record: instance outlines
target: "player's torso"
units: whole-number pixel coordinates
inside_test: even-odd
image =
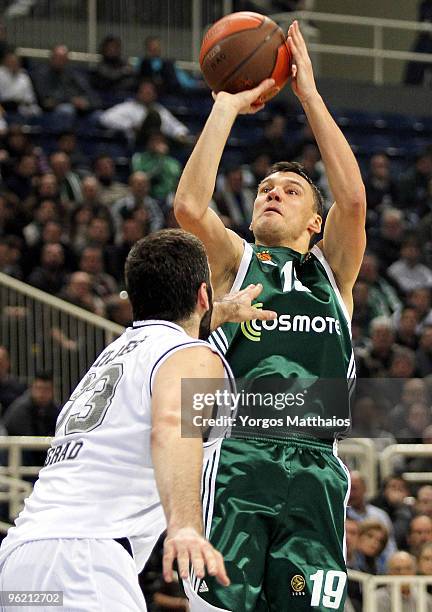
[[[166,355],[178,347],[197,343],[177,325],[163,322],[149,322],[128,330],[104,350],[79,384],[62,410],[57,421],[56,434],[34,489],[16,523],[16,530],[10,530],[11,537],[24,540],[51,537],[114,537],[135,536],[143,539],[164,530],[164,520],[155,481],[151,453],[151,387],[156,367]]]
[[[263,288],[255,307],[276,311],[278,319],[267,321],[252,321],[240,324],[226,324],[212,336],[212,340],[222,349],[227,347],[226,357],[237,379],[254,379],[272,376],[284,378],[296,377],[310,380],[319,378],[323,380],[336,379],[343,381],[355,375],[348,316],[328,265],[319,249],[315,248],[305,257],[288,248],[267,248],[247,245],[233,289],[237,290],[250,284],[262,283]]]

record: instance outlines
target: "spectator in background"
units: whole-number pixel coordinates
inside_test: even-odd
[[[418,515],[423,515],[427,516],[432,519],[432,485],[425,485],[420,487],[417,493],[416,497],[415,510]]]
[[[403,174],[398,187],[399,194],[398,198],[401,209],[414,211],[418,217],[427,212],[427,203],[429,196],[429,183],[432,178],[432,148],[427,148],[417,155],[415,164],[412,166]]]
[[[101,199],[101,185],[98,179],[93,175],[88,175],[83,178],[81,182],[81,194],[82,198],[79,205],[89,208],[94,215],[98,215],[104,212],[109,212]]]
[[[416,565],[416,560],[414,556],[404,551],[396,551],[389,559],[387,565],[387,571],[388,575],[401,576],[415,576],[417,568]],[[402,608],[403,612],[408,612],[418,610],[418,595],[414,587],[411,586],[408,578],[407,582],[401,585],[400,590],[402,598]],[[381,612],[393,612],[392,597],[390,588],[386,586],[378,588],[376,596],[377,609]],[[426,612],[432,612],[432,599],[430,595],[426,593]]]
[[[408,293],[406,300],[407,305],[415,310],[417,314],[418,322],[417,332],[421,333],[425,325],[432,325],[431,291],[429,288],[419,288],[413,290]]]
[[[345,525],[346,561],[347,569],[355,569],[357,546],[358,546],[359,530],[359,524],[357,521],[347,518],[345,521]],[[347,594],[355,612],[362,612],[362,595],[361,588],[358,582],[348,578],[347,585]]]
[[[2,164],[4,165],[5,161],[8,162],[13,163],[26,154],[30,154],[34,151],[34,147],[28,134],[24,133],[22,125],[12,124],[8,127],[8,131],[3,141],[1,151]]]
[[[0,237],[12,236],[21,237],[23,236],[23,230],[28,220],[27,216],[21,206],[4,195],[0,194]]]
[[[421,548],[418,555],[417,560],[417,567],[419,575],[430,576],[432,575],[432,543],[425,543]],[[431,587],[430,584],[427,588],[429,595],[431,592]]]
[[[251,189],[255,192],[257,191],[259,183],[267,176],[268,176],[271,165],[271,161],[270,156],[266,153],[260,153],[253,159],[251,163],[243,167],[244,178],[245,186]]]
[[[190,130],[183,124],[166,108],[157,101],[157,94],[155,86],[151,81],[144,80],[139,85],[135,98],[116,105],[102,113],[99,120],[103,126],[110,129],[122,131],[130,140],[135,140],[137,145],[143,144],[151,133],[158,129],[166,136],[182,143],[186,142]]]
[[[370,294],[370,287],[365,281],[357,280],[353,288],[353,298],[354,308],[352,320],[352,336],[354,349],[355,348],[365,349],[365,340],[368,335],[370,322],[380,314],[371,303]]]
[[[80,174],[89,170],[89,160],[82,152],[79,147],[77,139],[77,134],[73,131],[63,131],[59,136],[57,142],[57,150],[65,154],[69,157],[71,167],[74,172]]]
[[[99,51],[101,58],[95,69],[93,76],[93,86],[102,93],[108,93],[111,95],[123,95],[133,89],[135,82],[132,68],[127,61],[122,56],[122,45],[120,37],[109,34],[102,40]]]
[[[81,252],[84,247],[88,244],[88,228],[91,221],[95,216],[98,217],[104,218],[103,212],[95,212],[91,205],[85,204],[81,204],[72,212],[70,224],[70,239],[73,250],[77,253]],[[110,213],[105,209],[105,215]]]
[[[14,376],[10,374],[10,358],[8,350],[5,346],[0,346],[0,416],[4,416],[13,402],[24,393],[26,389],[26,385],[22,383]]]
[[[118,200],[127,195],[128,190],[126,185],[116,180],[116,169],[113,159],[109,155],[101,154],[96,159],[94,162],[94,173],[100,185],[98,196],[101,204],[105,205],[109,209]]]
[[[423,515],[418,515],[411,520],[407,537],[407,541],[410,553],[417,556],[422,546],[426,543],[432,543],[432,520],[429,516]]]
[[[34,82],[39,101],[44,111],[57,111],[73,117],[77,114],[85,114],[99,107],[101,102],[91,88],[84,74],[69,66],[69,53],[66,45],[57,45],[52,50],[49,62],[41,66],[34,74]]]
[[[87,273],[91,279],[93,291],[97,296],[104,300],[105,300],[118,290],[116,281],[113,277],[105,272],[104,266],[103,253],[102,249],[96,246],[88,246],[82,252],[79,263],[79,270]]]
[[[383,429],[382,424],[383,418],[382,413],[382,409],[375,398],[368,396],[361,396],[355,398],[352,411],[353,419],[353,427],[351,435],[357,438],[371,438],[377,451],[380,452],[390,445],[396,443],[396,439],[390,432]]]
[[[419,340],[417,332],[418,324],[418,318],[417,313],[414,308],[407,307],[402,310],[396,329],[396,335],[395,339],[398,344],[413,350],[417,350],[419,344]]]
[[[79,271],[71,274],[68,282],[64,289],[57,296],[79,307],[87,310],[101,316],[104,316],[104,308],[103,301],[94,295],[91,278],[88,273]]]
[[[428,396],[426,384],[423,379],[415,378],[409,380],[403,381],[402,390],[400,397],[400,401],[391,411],[389,416],[390,430],[398,437],[400,431],[406,424],[406,417],[408,413],[409,407],[415,403],[428,403]]]
[[[397,348],[394,342],[395,336],[393,325],[391,319],[384,317],[377,317],[371,321],[370,328],[371,341],[370,346],[363,349],[361,348],[356,349],[357,369],[357,375],[362,378],[386,377],[388,375],[393,357]]]
[[[403,293],[407,293],[415,289],[432,288],[432,271],[426,266],[420,262],[421,256],[421,250],[418,244],[418,239],[414,234],[404,238],[400,252],[400,258],[390,266],[387,272],[388,275]]]
[[[405,223],[402,211],[394,208],[387,208],[382,212],[380,225],[376,228],[370,228],[368,244],[369,248],[377,257],[380,264],[380,272],[384,274],[393,262],[398,259],[405,230]]]
[[[108,219],[104,216],[92,217],[87,228],[86,246],[96,246],[102,249],[105,255],[107,246],[112,243],[112,228]]]
[[[15,164],[11,167],[11,171],[5,179],[5,186],[7,190],[7,194],[11,200],[15,199],[17,203],[23,205],[25,208],[25,200],[29,200],[33,193],[34,185],[34,181],[38,171],[36,157],[31,153],[24,155],[15,161]]]
[[[54,436],[56,420],[59,412],[59,407],[54,401],[54,390],[52,374],[48,372],[37,372],[31,384],[30,390],[22,395],[11,404],[4,418],[4,424],[9,435],[14,436]]]
[[[132,167],[133,171],[141,171],[145,173],[150,180],[151,185],[150,194],[151,196],[162,203],[166,202],[169,196],[175,192],[181,172],[181,166],[177,159],[169,155],[169,148],[167,140],[161,132],[154,132],[148,138],[145,150],[134,154],[132,158]]]
[[[155,85],[159,93],[176,93],[180,88],[180,84],[178,80],[175,66],[173,61],[162,57],[162,47],[160,37],[156,36],[148,36],[145,40],[145,54],[139,66],[138,75],[140,79],[150,79]]]
[[[321,160],[320,152],[315,142],[311,143],[307,143],[303,145],[298,161],[302,164],[307,174],[317,186],[323,195],[326,210],[330,207],[334,200],[330,191],[326,175],[324,166]]]
[[[112,295],[106,302],[106,315],[108,319],[124,327],[132,325],[133,317],[131,305],[129,299],[118,295]]]
[[[56,176],[51,172],[43,173],[35,182],[35,191],[36,204],[45,199],[49,199],[54,201],[58,204],[61,205],[59,188]]]
[[[386,557],[396,549],[393,533],[393,527],[389,516],[385,511],[367,502],[366,497],[366,486],[365,481],[359,472],[355,471],[351,473],[351,488],[347,511],[347,517],[359,521],[364,521],[368,519],[372,519],[378,521],[384,525],[388,533],[388,542],[385,548]]]
[[[117,232],[119,232],[123,221],[131,216],[138,215],[139,219],[144,225],[145,234],[157,231],[163,228],[164,224],[164,218],[161,207],[155,199],[150,196],[150,182],[148,177],[144,172],[136,171],[131,174],[129,178],[129,193],[114,204],[112,208],[112,213],[116,227]]]
[[[57,243],[48,243],[42,246],[40,266],[34,268],[27,280],[29,284],[52,295],[58,294],[63,287],[66,281],[66,276],[64,268],[64,251],[62,245]]]
[[[431,411],[428,405],[424,403],[418,402],[410,405],[407,411],[405,425],[396,436],[399,443],[420,444],[423,440],[423,433],[427,427],[431,425]]]
[[[34,265],[40,265],[42,248],[46,244],[62,244],[65,260],[64,266],[66,271],[70,271],[76,268],[76,258],[74,253],[70,247],[67,240],[67,235],[65,235],[65,228],[57,221],[47,221],[42,230],[41,240],[34,245],[28,252],[26,259],[27,263],[30,267],[29,274]]]
[[[0,105],[8,112],[17,112],[26,117],[37,115],[41,114],[41,109],[37,103],[33,85],[26,71],[21,67],[21,63],[19,58],[14,51],[10,50],[5,54],[0,67]]]
[[[379,273],[379,263],[377,257],[372,253],[366,252],[363,259],[358,278],[368,284],[369,288],[369,304],[372,311],[377,316],[385,316],[389,317],[400,311],[402,304],[395,290]]]
[[[218,213],[224,221],[225,225],[246,239],[251,240],[252,235],[249,228],[255,197],[255,193],[244,185],[242,169],[240,165],[234,165],[226,170],[217,190],[213,197]]]
[[[406,548],[406,535],[408,531],[410,522],[413,517],[413,508],[405,502],[410,494],[408,484],[402,476],[392,475],[384,480],[379,493],[376,497],[371,500],[372,504],[386,512],[389,516],[392,522],[395,540],[398,548]]]
[[[416,353],[416,368],[419,376],[424,377],[432,374],[432,325],[423,326],[419,342],[419,346]]]
[[[22,281],[23,274],[20,263],[20,242],[15,242],[20,240],[15,236],[10,236],[8,237],[0,238],[0,272],[16,278]]]
[[[81,186],[79,177],[71,168],[71,162],[69,157],[66,153],[58,151],[50,155],[50,165],[53,173],[56,178],[62,203],[69,207],[73,206],[82,199]]]
[[[107,257],[108,263],[107,268],[110,274],[114,276],[119,284],[123,287],[124,285],[124,267],[127,256],[133,244],[143,237],[144,235],[143,227],[139,220],[131,218],[124,221],[120,238],[116,245],[107,248]]]
[[[254,147],[254,154],[265,155],[270,157],[271,163],[281,159],[292,159],[292,151],[287,144],[288,140],[286,136],[287,123],[286,116],[279,114],[270,117],[264,128],[264,132],[262,138],[258,141]]]
[[[396,184],[391,175],[390,159],[386,153],[376,153],[370,157],[368,174],[365,180],[365,184],[368,208],[375,213],[369,217],[370,222],[375,222],[377,218],[376,211],[380,212],[384,206],[395,206],[397,202],[398,193]]]
[[[63,210],[59,207],[55,201],[48,199],[44,199],[33,209],[33,220],[23,228],[23,234],[27,245],[31,247],[41,240],[43,227],[48,221],[59,221],[63,214]]]
[[[356,550],[354,554],[354,558],[353,569],[371,574],[380,574],[384,572],[386,558],[382,554],[388,542],[388,531],[385,525],[380,521],[376,519],[365,519],[359,523],[359,532]]]

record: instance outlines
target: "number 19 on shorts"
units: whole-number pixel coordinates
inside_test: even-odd
[[[311,600],[311,607],[315,607],[322,606],[329,609],[339,609],[344,592],[347,576],[343,571],[330,570],[324,573],[324,570],[318,570],[315,574],[311,575],[310,579],[313,585]]]

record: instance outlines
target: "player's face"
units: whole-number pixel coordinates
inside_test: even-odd
[[[265,178],[260,184],[254,206],[251,228],[258,241],[269,246],[283,245],[288,242],[296,241],[304,235],[310,236],[310,232],[317,232],[320,228],[320,217],[315,211],[313,194],[311,185],[302,177],[292,172],[277,172]]]

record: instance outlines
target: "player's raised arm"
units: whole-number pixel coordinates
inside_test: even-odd
[[[351,291],[360,267],[366,243],[365,228],[366,203],[365,190],[360,171],[354,155],[345,137],[333,119],[316,88],[311,61],[297,21],[290,26],[288,33],[288,42],[294,61],[292,88],[302,105],[317,142],[324,163],[329,184],[335,200],[326,220],[323,245],[325,255],[334,272],[343,297],[348,306],[352,303]]]
[[[208,255],[212,272],[213,285],[217,294],[226,291],[236,272],[243,252],[243,243],[240,237],[226,228],[215,212],[209,208],[215,185],[217,173],[223,151],[233,124],[238,114],[255,113],[264,106],[256,102],[260,96],[274,87],[274,81],[268,78],[255,88],[233,95],[222,91],[214,96],[215,102],[199,139],[185,167],[179,182],[174,202],[175,215],[181,227],[196,235],[204,242]]]
[[[224,379],[224,370],[221,359],[208,348],[200,346],[179,350],[159,368],[154,381],[152,400],[152,454],[157,486],[167,521],[167,535],[164,546],[163,573],[166,581],[171,581],[173,561],[177,559],[180,575],[184,580],[188,577],[191,564],[197,577],[204,577],[206,568],[209,574],[215,576],[222,585],[228,585],[229,581],[222,557],[203,536],[202,508],[200,499],[203,452],[202,438],[181,438],[181,379],[199,378],[204,379]]]

